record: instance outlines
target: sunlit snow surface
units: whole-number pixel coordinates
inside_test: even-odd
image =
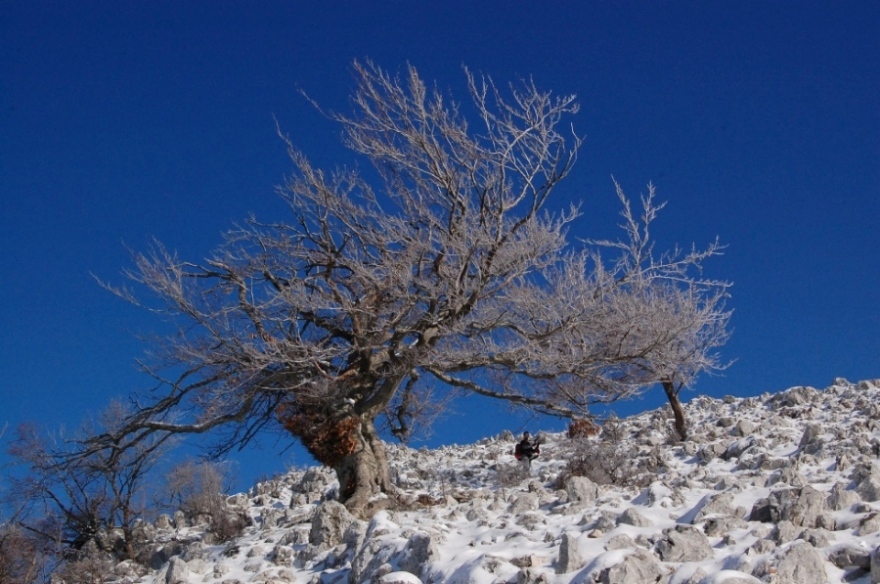
[[[696,397],[685,406],[692,435],[686,443],[669,440],[671,420],[665,408],[621,420],[619,448],[631,454],[620,464],[658,462],[640,476],[639,485],[600,485],[596,501],[586,504],[570,500],[563,484],[574,443],[563,433],[548,434],[529,476],[516,481],[512,434],[487,438],[475,444],[427,450],[388,445],[392,477],[405,492],[427,503],[411,511],[384,510],[349,527],[341,542],[319,548],[308,544],[312,517],[323,501],[333,497],[337,486],[331,472],[321,469],[299,469],[230,498],[230,503],[245,507],[254,521],[241,538],[227,544],[204,544],[204,525],[158,530],[159,539],[191,542],[174,566],[180,581],[211,584],[263,582],[347,582],[356,580],[407,584],[427,582],[490,584],[506,582],[588,583],[601,581],[602,573],[641,549],[655,559],[667,584],[720,584],[724,582],[786,582],[783,560],[790,549],[807,541],[819,554],[825,574],[815,581],[871,583],[870,571],[839,559],[844,548],[861,563],[880,545],[880,501],[872,501],[871,489],[859,484],[880,477],[880,380],[855,383],[840,380],[823,391],[803,387],[747,399]],[[809,485],[826,497],[836,485],[846,504],[825,503],[808,521],[819,528],[750,519],[757,503],[775,492]],[[708,556],[692,561],[663,561],[657,544],[675,525],[691,525],[708,536]],[[433,546],[420,566],[407,565],[407,547],[418,535]],[[582,561],[564,574],[559,553],[564,536],[575,543]],[[166,583],[171,563],[142,576],[132,573],[117,582]],[[618,520],[629,509],[644,520],[638,526]],[[602,437],[591,437],[586,446],[598,448]],[[719,518],[729,520],[722,532],[716,531]]]

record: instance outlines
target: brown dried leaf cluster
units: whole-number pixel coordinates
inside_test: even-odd
[[[352,415],[342,418],[329,418],[325,415],[315,412],[287,412],[282,408],[279,413],[279,419],[284,428],[299,439],[313,457],[324,465],[334,468],[339,467],[343,460],[358,451],[361,447],[357,435],[357,430],[362,422],[357,415]]]

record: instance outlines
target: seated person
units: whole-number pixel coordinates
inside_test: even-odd
[[[540,446],[537,441],[533,442],[531,441],[529,432],[523,432],[523,438],[516,446],[514,454],[516,459],[530,461],[535,458],[540,454]]]

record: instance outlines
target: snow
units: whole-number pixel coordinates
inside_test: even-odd
[[[657,561],[664,584],[712,584],[756,582],[786,583],[775,568],[794,545],[809,542],[825,566],[824,582],[876,583],[864,562],[880,545],[880,512],[880,501],[862,500],[856,493],[880,455],[880,380],[853,384],[840,379],[823,391],[801,388],[755,398],[694,398],[685,408],[693,435],[687,442],[657,441],[657,435],[667,436],[672,419],[664,408],[621,420],[624,437],[619,447],[632,455],[620,465],[659,459],[659,464],[633,471],[631,483],[600,485],[598,499],[590,504],[570,502],[564,488],[568,460],[576,445],[565,433],[545,434],[541,457],[533,462],[530,477],[510,478],[518,468],[512,454],[515,441],[511,434],[483,439],[475,444],[429,450],[387,445],[393,479],[410,495],[427,495],[439,504],[376,512],[368,521],[356,521],[342,540],[320,550],[309,544],[310,520],[323,500],[337,491],[330,471],[316,493],[303,493],[299,486],[307,469],[291,471],[232,499],[245,506],[254,523],[235,542],[211,543],[205,525],[159,531],[159,538],[187,540],[185,581],[212,584],[299,582],[350,582],[356,565],[365,582],[412,584],[434,582],[470,584],[599,582],[602,574],[640,550]],[[782,490],[798,492],[807,485],[826,495],[839,483],[855,502],[833,510],[828,502],[802,526],[786,520],[760,521],[751,513],[761,501]],[[685,562],[662,561],[655,544],[677,526],[705,533],[711,550],[706,558]],[[582,562],[575,568],[560,574],[560,547],[564,533],[574,541]],[[168,564],[143,575],[117,579],[118,583],[165,583]],[[646,519],[645,525],[632,525],[618,520],[628,509]],[[861,567],[833,559],[847,550],[860,557]],[[427,543],[427,551],[415,552],[417,536]],[[601,436],[587,440],[586,448],[599,447]],[[739,421],[753,424],[749,435],[738,435],[746,426]],[[289,554],[274,553],[277,548],[288,548]],[[719,533],[710,526],[725,525]]]

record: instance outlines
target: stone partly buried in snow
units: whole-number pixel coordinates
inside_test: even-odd
[[[575,504],[588,504],[593,502],[599,497],[599,489],[598,485],[586,477],[578,476],[573,476],[566,482],[566,492],[570,501]]]
[[[846,484],[842,482],[837,482],[830,490],[825,500],[825,504],[826,508],[832,511],[838,511],[848,509],[853,505],[862,501],[861,497],[855,491],[846,489]]]
[[[517,515],[538,509],[539,505],[539,497],[534,493],[520,493],[514,497],[510,507],[511,513]]]
[[[728,460],[741,457],[745,452],[756,444],[756,438],[753,436],[746,436],[729,444],[722,455],[723,459]]]
[[[827,527],[828,518],[823,518],[821,513],[824,507],[825,495],[810,486],[799,488],[791,488],[774,491],[766,498],[758,500],[753,507],[749,519],[753,521],[776,523],[785,520],[791,521],[795,526],[810,527]]]
[[[432,536],[422,533],[417,533],[410,537],[398,561],[398,565],[402,570],[416,574],[420,572],[424,566],[435,559],[438,555],[438,545]]]
[[[342,543],[346,529],[356,520],[342,504],[336,501],[327,501],[319,506],[313,518],[309,535],[309,543],[321,549],[331,548]]]
[[[783,552],[776,568],[775,583],[780,584],[826,584],[828,580],[825,570],[823,557],[813,546],[805,542],[797,542]]]
[[[871,583],[876,584],[880,583],[880,547],[877,547],[872,553],[870,557],[870,567]]]
[[[184,560],[178,557],[173,557],[169,563],[162,584],[186,584],[189,580],[190,575]]]
[[[638,549],[632,553],[628,555],[619,563],[604,569],[600,572],[598,581],[602,584],[652,584],[660,581],[663,576],[663,572],[656,558],[646,550]]]
[[[365,542],[352,561],[349,582],[356,584],[363,582],[373,582],[392,570],[391,566],[396,566],[397,572],[408,572],[414,577],[409,580],[418,580],[417,575],[422,573],[427,565],[437,557],[438,551],[438,544],[431,535],[424,533],[416,533],[409,538],[405,546],[401,549],[393,545],[389,546],[380,539],[370,539]]]
[[[557,564],[557,573],[562,574],[568,573],[582,568],[586,563],[586,556],[583,547],[584,542],[583,538],[587,536],[568,533],[563,533],[561,540]]]
[[[718,517],[742,517],[746,511],[745,509],[734,505],[734,498],[732,493],[721,493],[704,496],[695,507],[682,515],[678,518],[678,522],[695,524],[700,523],[708,519]]]
[[[859,474],[862,476],[857,488],[858,493],[865,502],[872,502],[880,500],[880,463],[875,461],[868,468],[860,469]]]
[[[656,550],[662,560],[668,562],[684,562],[699,561],[712,556],[712,549],[705,534],[695,527],[688,525],[679,525],[664,530],[662,538],[656,542]]]
[[[619,525],[624,524],[639,527],[649,527],[653,525],[651,521],[633,508],[627,508],[617,519],[617,524]]]

